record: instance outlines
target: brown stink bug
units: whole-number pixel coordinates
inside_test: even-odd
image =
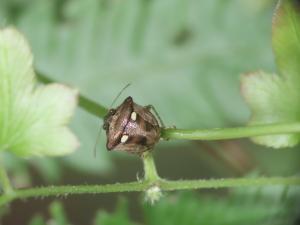
[[[160,126],[155,116],[152,114],[151,109],[157,114],[155,110],[152,106],[143,106],[136,104],[130,96],[125,99],[123,103],[115,109],[110,109],[104,120],[103,128],[106,132],[107,138],[107,142],[106,146],[108,150],[118,150],[140,155],[144,152],[152,149],[157,142],[159,141],[160,137]],[[161,119],[156,115],[159,120]]]

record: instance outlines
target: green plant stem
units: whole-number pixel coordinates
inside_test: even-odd
[[[293,123],[269,124],[262,125],[228,128],[202,129],[174,129],[172,128],[162,129],[161,137],[166,140],[171,139],[199,140],[219,140],[230,139],[245,138],[259,136],[268,135],[283,134],[296,133],[300,133],[300,123]],[[107,109],[103,106],[81,95],[80,94],[79,101],[79,106],[86,110],[88,112],[98,117],[102,118],[107,114]],[[40,81],[44,83],[48,83],[55,82],[49,78],[39,73],[37,73]]]
[[[197,180],[186,180],[172,181],[168,181],[162,180],[159,186],[163,189],[161,190],[170,191],[178,190],[193,189],[216,188],[236,187],[251,186],[277,185],[300,185],[300,177],[274,177],[272,178],[262,177],[260,178],[235,178],[219,179]]]
[[[125,192],[136,192],[148,190],[154,183],[146,180],[140,182],[120,183],[115,184],[95,185],[61,186],[55,186],[23,189],[15,190],[14,194],[0,196],[0,206],[4,205],[16,199],[39,198],[55,196],[64,196],[80,194],[98,194],[102,193]],[[155,184],[159,186],[162,191],[170,191],[190,189],[219,188],[253,186],[276,185],[300,185],[300,177],[291,177],[283,178],[279,177],[269,178],[262,177],[264,178],[247,178],[225,179],[197,180],[192,180],[170,181],[160,179],[155,181]]]
[[[8,176],[1,158],[0,160],[0,182],[3,189],[4,194],[8,194],[13,192],[13,189]]]
[[[108,111],[107,108],[99,104],[94,101],[89,99],[86,97],[82,95],[79,95],[79,106],[88,112],[95,116],[102,118],[106,115]],[[38,80],[43,83],[47,84],[57,82],[53,80],[40,73],[37,73]]]
[[[270,135],[281,134],[296,133],[300,133],[300,123],[282,123],[280,124],[271,124],[251,126],[228,128],[203,129],[196,129],[192,130],[188,129],[166,129],[162,130],[162,138],[167,139],[174,139],[197,140],[219,140],[232,139],[253,137],[257,136]]]
[[[152,152],[145,152],[142,157],[143,162],[144,166],[144,179],[149,182],[157,182],[155,181],[160,180],[160,178],[158,174],[155,166],[155,162],[154,161]]]

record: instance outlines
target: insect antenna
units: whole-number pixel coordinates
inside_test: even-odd
[[[115,98],[110,106],[111,109],[112,107],[117,100],[120,96],[131,84],[132,83],[128,83],[127,85],[122,88],[122,89]]]
[[[94,146],[93,152],[94,158],[96,158],[97,152],[97,147],[99,143],[101,137],[102,131],[103,130],[102,127],[100,127],[98,132]]]
[[[95,143],[93,151],[94,158],[96,158],[97,151],[97,147],[100,141],[102,132],[103,131],[103,127],[101,126],[98,132]],[[112,108],[114,104],[118,99],[123,92],[132,84],[130,83],[127,84],[127,85],[123,87],[116,97],[114,99],[112,103],[109,108],[110,109]]]

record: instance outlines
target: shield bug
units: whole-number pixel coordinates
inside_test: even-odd
[[[157,120],[160,120],[162,127],[163,125],[158,115],[152,105],[147,106],[143,106],[136,104],[130,96],[124,100],[122,104],[115,108],[110,109],[104,120],[103,128],[106,132],[107,138],[107,142],[106,146],[108,150],[118,150],[140,155],[144,152],[153,149],[154,145],[159,141],[160,137],[160,131],[161,127]],[[151,109],[155,112],[157,118],[152,114]]]

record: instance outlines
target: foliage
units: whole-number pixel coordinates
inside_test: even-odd
[[[282,0],[279,3],[275,13],[273,24],[273,32],[272,39],[275,56],[277,63],[279,75],[266,73],[262,71],[245,75],[242,79],[242,91],[252,111],[251,125],[275,123],[299,122],[300,105],[298,100],[300,97],[299,87],[300,71],[299,61],[300,57],[300,41],[299,37],[300,31],[300,6],[298,1]],[[268,146],[279,148],[297,145],[300,139],[300,135],[298,133],[294,134],[290,134],[266,136],[252,138],[256,142]]]
[[[114,225],[116,224],[133,225],[137,223],[132,222],[129,215],[129,206],[128,201],[124,198],[120,198],[116,207],[116,208],[112,214],[105,211],[101,210],[97,213],[96,218],[94,224],[97,225]]]
[[[45,220],[42,215],[36,214],[29,223],[29,225],[44,225],[48,224],[55,225],[70,225],[70,223],[68,221],[67,216],[63,207],[62,203],[58,201],[53,201],[49,207],[50,220]]]
[[[36,155],[43,156],[47,155],[52,156],[63,155],[73,152],[78,146],[78,142],[76,138],[66,126],[70,119],[76,106],[76,99],[77,91],[63,85],[55,84],[35,87],[35,77],[33,69],[33,58],[28,45],[24,38],[19,32],[12,28],[7,28],[0,31],[0,58],[1,58],[0,71],[0,150],[12,152],[19,156],[29,156]]]
[[[288,209],[285,205],[278,202],[274,204],[271,200],[261,195],[260,197],[252,194],[248,196],[244,193],[242,195],[232,194],[226,198],[218,196],[197,195],[190,193],[184,193],[186,194],[170,196],[160,202],[154,207],[147,205],[144,207],[144,211],[147,224],[152,225],[159,224],[166,225],[179,224],[202,225],[224,225],[257,224],[268,224],[272,225],[279,224],[285,224],[286,219],[290,217]],[[252,199],[256,196],[255,200]]]

